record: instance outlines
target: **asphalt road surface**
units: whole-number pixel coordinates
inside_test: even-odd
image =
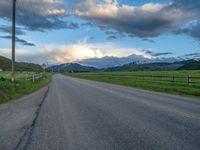
[[[92,81],[77,79],[60,75],[55,75],[50,86],[47,94],[35,120],[32,125],[28,133],[16,149],[35,150],[200,150],[200,101],[186,98],[142,90]]]

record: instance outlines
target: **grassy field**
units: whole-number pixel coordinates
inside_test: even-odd
[[[133,87],[150,90],[162,92],[175,94],[182,95],[186,95],[200,98],[200,71],[145,71],[139,71],[137,72],[108,72],[86,73],[67,73],[64,75],[80,78],[98,81],[122,85]],[[188,79],[188,76],[192,78]],[[191,83],[188,83],[188,81],[191,82]],[[194,81],[195,84],[193,84]]]
[[[17,72],[16,75],[16,83],[12,83],[10,80],[11,73],[9,72],[0,72],[0,104],[11,100],[19,98],[27,94],[29,94],[48,84],[50,82],[52,74],[46,74],[46,76],[42,78],[37,80],[33,83],[32,81],[27,81],[26,78],[32,73],[24,72]]]

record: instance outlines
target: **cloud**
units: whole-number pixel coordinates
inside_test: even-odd
[[[80,61],[78,61],[78,63],[88,66],[93,66],[97,68],[106,68],[111,67],[118,66],[130,63],[134,61],[134,62],[143,61],[149,60],[149,58],[145,58],[144,56],[140,55],[136,55],[132,54],[132,55],[122,57],[108,56],[101,58],[93,58]]]
[[[200,39],[200,35],[199,31],[200,27],[200,2],[196,0],[172,0],[171,3],[146,3],[140,6],[136,6],[125,1],[113,0],[73,0],[23,0],[19,0],[17,4],[17,21],[18,25],[24,26],[26,30],[46,31],[60,29],[71,29],[75,30],[81,27],[86,27],[97,26],[101,29],[105,31],[113,30],[117,33],[113,34],[108,34],[107,40],[111,40],[124,37],[125,36],[135,37],[139,37],[143,39],[147,39],[158,36],[162,34],[168,33],[179,34],[186,34],[191,36],[197,39]],[[10,21],[11,18],[12,0],[0,0],[0,17]],[[70,16],[75,16],[86,20],[89,22],[80,24],[79,23],[70,21]],[[185,24],[195,20],[199,23],[192,27],[194,28],[182,28]],[[147,40],[145,40],[151,42],[153,41]]]
[[[42,64],[47,62],[50,64],[61,64],[65,63],[74,62],[79,63],[85,65],[94,66],[100,68],[112,67],[117,65],[121,65],[132,62],[171,62],[181,60],[171,57],[167,56],[171,54],[170,52],[162,53],[156,53],[152,51],[135,48],[129,48],[131,47],[124,48],[114,45],[110,43],[98,43],[94,44],[81,42],[69,45],[53,45],[45,46],[45,49],[35,47],[34,50],[18,49],[17,52],[17,61],[29,62]],[[0,55],[6,56],[10,56],[10,49],[1,49]]]
[[[113,46],[112,44],[106,43],[98,43],[94,44],[84,43],[75,43],[77,44],[73,44],[66,46],[53,46],[47,47],[44,53],[47,53],[49,58],[48,58],[50,62],[55,63],[75,62],[83,61],[84,60],[96,58],[96,59],[106,57],[123,57],[128,56],[132,54],[140,55],[144,55],[144,57],[149,57],[148,53],[146,56],[145,52],[141,51],[137,49],[131,48],[124,48]]]
[[[64,0],[24,0],[22,1],[18,0],[17,3],[17,24],[20,25],[25,26],[27,30],[31,30],[44,31],[56,29],[64,29],[62,28],[69,29],[76,29],[79,27],[78,24],[70,21],[66,21],[65,19],[67,15],[65,9],[65,4]],[[2,0],[4,1],[0,1],[0,17],[5,18],[3,19],[11,20],[12,6],[12,0]]]
[[[84,27],[93,27],[95,25],[93,23],[89,22],[84,22],[86,23],[82,23],[81,26]]]
[[[161,52],[157,53],[149,50],[142,50],[147,54],[148,54],[153,57],[157,57],[161,56],[172,55],[174,53],[168,52]]]
[[[157,56],[155,57],[160,56],[170,55],[174,53],[169,52],[165,52],[163,53],[155,53],[151,55],[153,56]]]
[[[4,32],[5,33],[12,34],[12,28],[13,27],[4,25],[0,27],[0,31]],[[24,29],[20,27],[16,27],[16,35],[25,35],[25,33]]]
[[[108,35],[107,40],[112,40],[124,37],[126,36],[122,33],[121,33],[114,31],[108,31],[110,30],[104,32]]]
[[[174,33],[177,34],[185,34],[190,36],[198,40],[199,42],[200,40],[200,20],[194,20],[190,22],[181,28],[176,30]]]
[[[196,0],[172,0],[171,3],[146,3],[140,6],[136,6],[125,1],[115,0],[73,0],[19,0],[17,3],[17,21],[18,25],[24,26],[26,30],[31,30],[44,31],[60,29],[71,29],[75,30],[81,27],[86,27],[97,26],[104,31],[115,30],[116,34],[108,34],[107,40],[111,40],[121,38],[127,35],[131,37],[139,37],[143,39],[147,39],[158,36],[162,34],[168,33],[179,34],[186,34],[191,36],[199,40],[200,39],[200,35],[199,31],[200,27],[200,2]],[[10,21],[11,18],[12,0],[0,0],[0,17]],[[70,21],[71,16],[79,17],[88,21],[89,22],[80,24],[79,23]],[[199,23],[194,26],[182,29],[183,25],[195,20]],[[147,40],[145,40],[151,42],[153,41]]]
[[[74,15],[89,20],[93,22],[102,29],[113,29],[121,33],[125,33],[133,37],[142,37],[140,38],[149,37],[154,37],[164,33],[171,32],[175,29],[179,27],[190,19],[191,15],[189,12],[186,13],[182,10],[171,6],[172,4],[147,3],[141,6],[120,5],[116,2],[110,1],[98,3],[94,0],[85,0],[87,1],[77,4],[76,3],[75,11]],[[114,36],[111,37],[114,38]]]
[[[190,13],[192,15],[189,21],[174,32],[176,34],[185,34],[190,36],[198,40],[199,42],[200,38],[200,6],[200,1],[194,0],[174,0],[172,6],[170,7],[178,8],[185,12],[186,13]]]
[[[92,22],[92,24],[97,26],[103,30],[114,30],[119,33],[124,35],[124,36],[116,36],[117,34],[112,35],[108,34],[107,40],[111,40],[124,37],[126,34],[131,37],[139,37],[143,39],[148,39],[152,37],[156,37],[162,34],[170,33],[173,34],[186,34],[199,40],[200,40],[200,1],[194,0],[173,0],[169,3],[145,3],[144,5],[140,6],[131,5],[130,3],[125,3],[124,1],[110,0],[88,0],[77,3],[77,0],[74,6],[74,15]],[[193,21],[197,21],[197,25],[189,26],[186,28],[182,27]],[[153,42],[152,40],[144,40],[146,41]]]
[[[28,42],[25,40],[21,39],[17,37],[16,38],[16,42],[17,42],[23,45],[28,46],[37,46],[35,44]],[[0,38],[7,39],[12,39],[12,36],[0,36]]]
[[[137,48],[125,48],[119,47],[110,43],[94,43],[94,44],[81,42],[73,44],[67,45],[48,45],[43,48],[37,47],[28,51],[24,49],[18,49],[17,60],[24,61],[29,61],[33,62],[42,63],[46,60],[50,63],[54,64],[70,62],[77,62],[89,59],[99,58],[110,57],[126,57],[130,55],[143,56],[141,57],[147,58],[151,58],[152,56],[146,52],[141,49]],[[0,55],[8,56],[7,52],[3,51],[0,51]]]
[[[173,0],[173,5],[172,5],[173,7],[182,9],[186,11],[192,11],[194,13],[198,14],[200,11],[199,7],[200,9],[200,1],[196,0]]]
[[[189,53],[191,54],[187,54],[182,57],[184,57],[193,59],[194,58],[198,58],[199,60],[200,56],[200,53]]]
[[[154,43],[155,41],[151,39],[145,38],[143,38],[142,41],[145,41],[150,43]]]

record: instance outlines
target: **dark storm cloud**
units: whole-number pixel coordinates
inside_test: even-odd
[[[36,46],[36,45],[25,40],[21,39],[17,37],[16,38],[16,42],[17,42],[23,45],[28,46]],[[12,39],[12,36],[0,36],[0,38],[7,39]]]

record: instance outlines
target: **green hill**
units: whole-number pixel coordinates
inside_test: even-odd
[[[190,62],[190,59],[189,61],[185,61],[170,63],[161,63],[163,62],[157,63],[152,63],[140,64],[136,64],[135,62],[127,64],[120,66],[109,68],[104,71],[148,71],[169,70],[176,70],[182,66]]]
[[[200,61],[197,61],[193,60],[193,61],[187,64],[186,64],[178,69],[179,70],[200,70]]]
[[[70,71],[77,72],[93,72],[98,71],[98,69],[93,67],[85,66],[81,65],[77,63],[67,63],[65,64],[57,65],[49,67],[48,70],[56,72],[72,72]]]
[[[41,66],[37,64],[29,63],[20,62],[16,62],[15,65],[16,72],[17,71],[30,71],[39,72],[43,70]],[[0,69],[2,69],[4,71],[11,71],[11,60],[5,57],[0,56]]]

